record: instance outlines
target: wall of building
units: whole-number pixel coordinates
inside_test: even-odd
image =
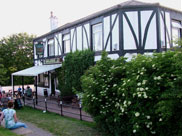
[[[35,65],[43,65],[43,59],[58,57],[62,57],[64,59],[65,54],[78,50],[91,49],[95,52],[95,56],[99,56],[101,55],[101,51],[106,50],[110,54],[114,54],[115,57],[110,56],[114,59],[117,56],[125,56],[125,54],[140,53],[150,52],[157,51],[158,52],[164,49],[169,49],[172,45],[172,20],[178,18],[179,14],[175,13],[175,11],[171,11],[167,9],[155,7],[145,7],[141,8],[132,8],[117,10],[114,11],[95,18],[70,27],[60,31],[47,36],[39,40],[43,41],[44,47],[44,56],[37,56],[35,52],[36,52],[36,48],[34,48],[35,60]],[[51,44],[56,45],[52,48]],[[98,57],[94,59],[98,61]],[[39,41],[35,41],[35,43]]]
[[[44,49],[44,55],[40,56],[36,55],[36,49],[34,46],[34,53],[35,65],[44,65],[44,60],[59,57],[63,58],[69,53],[78,50],[92,49],[95,53],[95,61],[101,60],[101,51],[105,50],[108,52],[108,56],[113,59],[117,59],[121,56],[128,58],[127,61],[131,60],[133,56],[135,56],[139,53],[149,55],[151,55],[154,51],[159,52],[168,49],[172,47],[172,42],[173,32],[178,33],[178,31],[171,32],[173,31],[172,21],[178,19],[179,14],[174,11],[172,12],[163,8],[153,7],[146,7],[142,8],[130,8],[122,10],[116,10],[93,19],[70,27],[60,31],[44,37],[33,42],[35,46],[38,41],[43,41]],[[45,89],[47,89],[49,96],[51,93],[51,82],[48,88],[39,87],[38,95],[43,95]],[[179,17],[180,25],[182,21]],[[179,31],[181,36],[181,29],[180,31]]]

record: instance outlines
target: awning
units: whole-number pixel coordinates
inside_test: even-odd
[[[49,71],[56,69],[62,66],[60,65],[62,64],[57,64],[53,65],[46,65],[34,66],[20,71],[13,73],[12,72],[12,76],[37,76],[39,74]]]

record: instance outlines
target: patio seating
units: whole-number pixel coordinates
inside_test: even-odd
[[[1,98],[2,110],[6,109],[8,106],[8,101],[9,101],[8,97],[3,97],[5,98]]]
[[[77,96],[75,96],[72,100],[72,106],[75,107],[79,107],[79,100]]]
[[[28,90],[27,88],[25,95],[30,98],[32,98],[33,94],[32,91],[33,90],[29,88]]]

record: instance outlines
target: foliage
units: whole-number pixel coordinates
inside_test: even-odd
[[[182,47],[182,38],[177,38],[173,41],[173,45],[175,45],[181,47]]]
[[[98,125],[110,134],[115,136],[126,135],[144,136],[153,135],[161,136],[168,135],[166,136],[182,135],[182,96],[182,58],[182,51],[169,51],[165,53],[154,53],[152,56],[140,55],[128,62],[122,57],[117,60],[112,60],[107,57],[106,53],[103,53],[102,58],[96,65],[88,70],[81,79],[84,92],[83,103],[86,111],[90,113],[94,118]]]
[[[81,84],[80,82],[80,78],[83,74],[90,66],[94,65],[94,53],[90,50],[86,50],[82,51],[77,51],[73,53],[69,53],[65,58],[61,69],[59,70],[58,71],[59,89],[61,92],[62,96],[65,96],[74,94],[73,90],[78,92],[82,92]]]
[[[4,66],[6,73],[3,77],[5,79],[6,79],[4,84],[1,85],[10,85],[11,83],[10,77],[11,79],[11,73],[13,73],[17,71],[22,70],[26,68],[31,67],[33,64],[33,38],[36,37],[32,35],[28,35],[27,33],[21,33],[17,34],[14,34],[8,37],[5,37],[0,40],[0,55],[2,59],[2,63]],[[33,78],[27,78],[29,79],[25,79],[25,83],[31,83],[33,82]],[[17,76],[15,83],[17,84],[21,84],[21,79],[18,77]]]
[[[5,75],[6,75],[7,70],[5,69],[3,64],[2,63],[2,58],[0,58],[0,85],[4,84],[6,80],[7,79]]]

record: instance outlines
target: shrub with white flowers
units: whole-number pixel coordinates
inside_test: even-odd
[[[91,114],[96,122],[108,135],[125,136],[148,136],[152,135],[163,136],[167,136],[182,135],[182,53],[179,51],[169,51],[165,53],[154,53],[153,56],[139,55],[128,62],[125,61],[126,59],[122,57],[116,60],[112,60],[108,58],[106,53],[103,52],[101,60],[97,62],[95,66],[91,67],[81,78],[82,87],[84,91],[83,100],[83,104],[87,112]]]

